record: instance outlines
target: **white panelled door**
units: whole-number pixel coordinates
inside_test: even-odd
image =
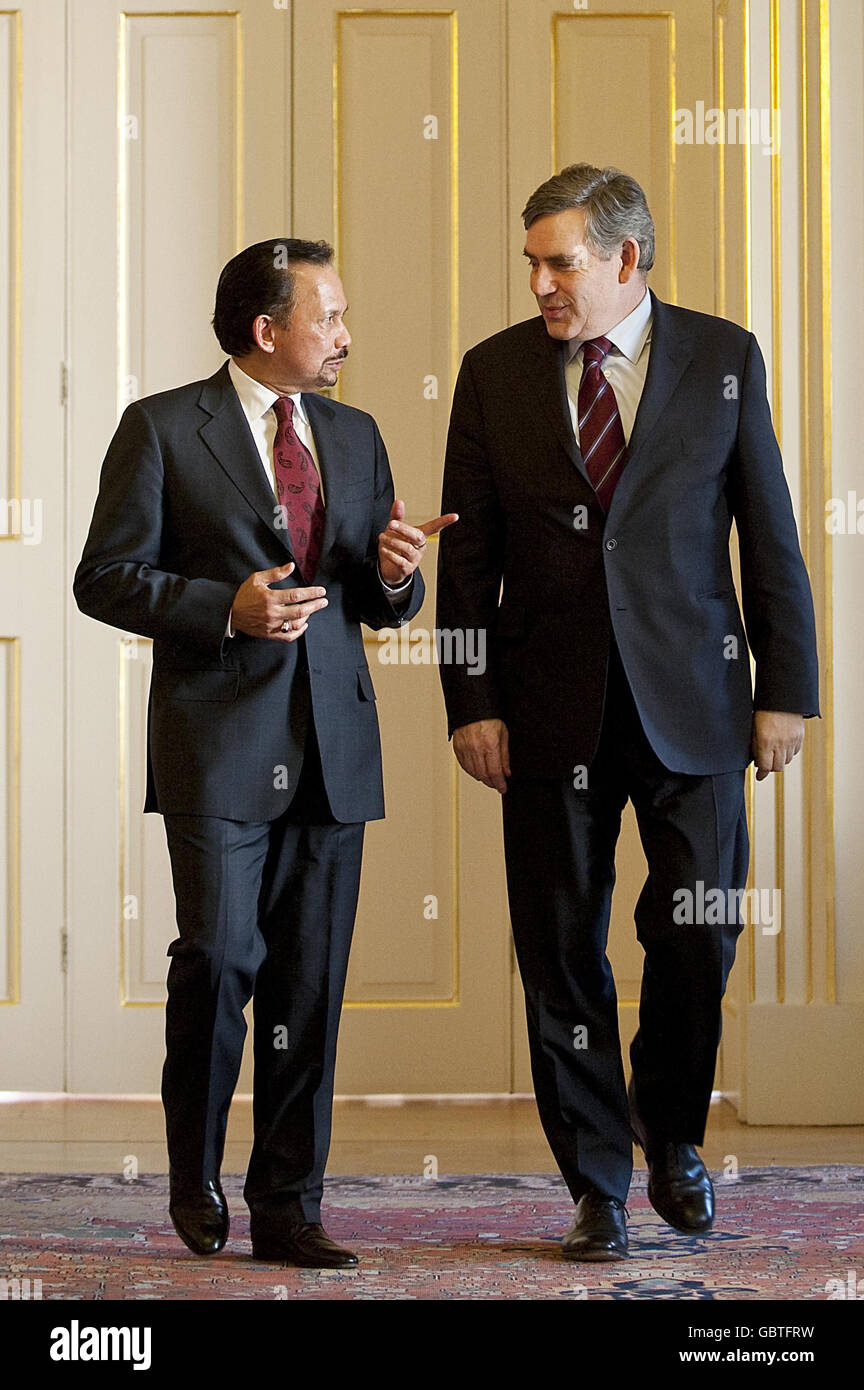
[[[122,0],[70,0],[71,85],[70,208],[71,559],[80,557],[96,493],[100,463],[123,407],[129,400],[208,375],[224,360],[210,326],[218,270],[243,244],[288,231],[291,16],[286,9],[261,1],[220,8],[209,0],[184,0],[175,10]],[[142,815],[150,645],[74,613],[71,624],[69,1047],[69,1089],[80,1092],[157,1092],[163,1051],[166,949],[176,930],[162,818]]]
[[[0,12],[0,552],[0,1090],[61,1090],[64,1083],[63,925],[64,781],[63,735],[65,577],[63,380],[65,236],[65,44],[63,7],[52,0],[15,0]]]
[[[487,232],[503,216],[505,179],[501,93],[504,28],[499,0],[475,0],[452,11],[412,15],[397,8],[337,15],[338,5],[243,0],[222,13],[208,0],[172,12],[121,0],[71,0],[71,163],[72,553],[80,555],[97,487],[99,465],[125,401],[208,374],[222,359],[209,325],[218,270],[239,246],[280,233],[335,240],[349,300],[354,343],[342,398],[378,417],[412,518],[437,515],[450,392],[461,349],[501,327],[506,315],[504,249]],[[366,635],[382,726],[388,819],[370,827],[337,1077],[337,1091],[507,1091],[511,1082],[510,954],[497,797],[457,773],[447,741],[437,670],[404,642],[392,661],[373,634]],[[162,1063],[167,944],[177,932],[162,818],[142,815],[150,644],[76,615],[72,619],[70,1045],[70,1088],[81,1092],[156,1092]],[[420,640],[434,629],[434,548],[430,548],[427,604],[413,625]],[[411,266],[411,293],[394,289],[386,258],[405,253]],[[238,1089],[252,1090],[248,1050]],[[486,206],[471,195],[482,183]]]
[[[464,349],[501,328],[506,320],[506,160],[503,123],[504,11],[498,0],[472,0],[444,8],[348,7],[335,0],[295,0],[295,111],[305,114],[294,135],[294,215],[299,234],[333,240],[346,290],[353,344],[340,380],[341,399],[375,415],[388,449],[396,488],[411,522],[423,522],[439,513],[445,441],[455,372]],[[511,1082],[511,952],[504,877],[499,796],[458,770],[449,745],[438,671],[428,660],[435,626],[435,546],[424,564],[428,598],[398,644],[366,635],[381,720],[387,819],[369,826],[336,1077],[337,1092],[507,1092]]]

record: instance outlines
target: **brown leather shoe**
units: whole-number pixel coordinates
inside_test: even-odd
[[[623,1202],[593,1189],[582,1196],[577,1205],[572,1226],[562,1241],[562,1253],[566,1259],[596,1262],[621,1260],[628,1256],[628,1242],[626,1226],[626,1209]]]
[[[252,1259],[268,1262],[284,1263],[313,1268],[335,1268],[352,1267],[358,1264],[358,1255],[332,1241],[320,1223],[298,1222],[294,1225],[287,1227],[281,1225],[271,1233],[252,1231]]]

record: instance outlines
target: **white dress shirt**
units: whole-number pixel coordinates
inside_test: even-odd
[[[650,352],[652,315],[651,296],[646,286],[644,297],[629,314],[604,335],[613,343],[601,369],[614,391],[622,424],[625,441],[629,441],[646,377]],[[578,412],[578,397],[583,367],[583,340],[574,340],[571,345],[571,353],[565,368],[565,376],[570,414],[577,445],[579,441]]]
[[[250,428],[272,491],[276,497],[275,475],[273,463],[273,448],[278,425],[273,406],[279,395],[243,371],[234,360],[230,358],[228,370]],[[294,407],[292,419],[297,436],[313,457],[320,480],[321,498],[326,506],[325,483],[308,417],[300,393],[290,395]]]
[[[274,496],[274,516],[277,497],[273,453],[278,424],[273,406],[280,395],[248,375],[231,357],[228,364],[228,371],[248,423],[269,484]],[[320,464],[313,434],[303,402],[301,393],[294,393],[289,396],[294,405],[292,420],[298,438],[312,455],[319,476],[321,501],[326,505],[324,472]],[[397,585],[389,585],[381,578],[379,565],[379,577],[387,593],[399,594],[407,590],[413,581],[413,575]],[[230,616],[225,633],[230,637],[235,636]]]

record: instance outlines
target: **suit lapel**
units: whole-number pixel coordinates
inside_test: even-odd
[[[199,428],[199,435],[211,453],[235,486],[261,519],[282,542],[292,559],[290,538],[286,528],[276,526],[277,503],[262,465],[260,456],[239,399],[231,381],[226,363],[214,376],[204,383],[198,403],[212,417]]]
[[[676,326],[674,309],[661,301],[651,292],[653,310],[650,351],[646,377],[628,445],[627,461],[613,495],[610,507],[610,516],[626,505],[639,478],[644,476],[651,459],[642,454],[655,428],[659,424],[674,393],[692,358],[689,335]]]
[[[536,333],[525,383],[533,411],[548,423],[573,464],[591,486],[573,431],[567,396],[565,370],[567,359],[567,345],[548,335],[543,318],[536,319]]]
[[[344,512],[344,497],[351,470],[351,451],[349,442],[339,422],[337,413],[325,396],[304,393],[302,398],[314,440],[324,487],[325,521],[321,555],[326,556],[332,545]]]
[[[653,315],[648,369],[628,447],[628,467],[647,439],[663,412],[691,358],[689,337],[675,330],[669,306],[656,298],[652,291]]]

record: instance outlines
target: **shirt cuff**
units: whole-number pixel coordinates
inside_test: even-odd
[[[391,585],[384,580],[381,574],[380,563],[377,566],[378,577],[384,588],[389,594],[399,594],[404,592],[409,588],[413,581],[413,573],[404,581],[398,585]]]

